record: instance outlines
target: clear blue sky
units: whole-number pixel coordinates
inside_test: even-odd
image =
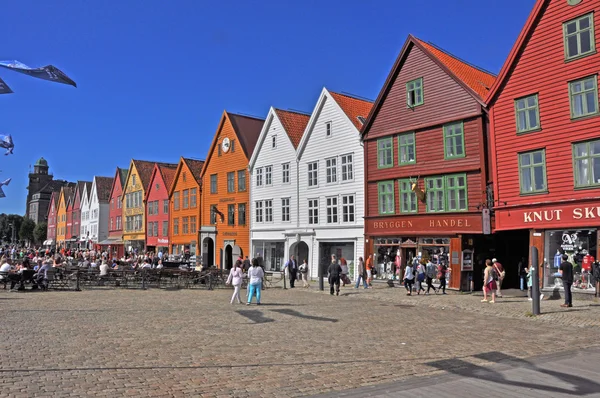
[[[0,60],[16,59],[32,67],[54,64],[78,83],[78,88],[48,82],[2,69],[0,75],[16,93],[0,96],[0,132],[12,134],[16,144],[14,156],[0,156],[0,179],[13,178],[12,184],[4,189],[8,198],[0,199],[0,212],[24,214],[28,168],[41,156],[47,159],[55,178],[71,180],[91,180],[94,175],[112,176],[116,166],[127,167],[131,158],[177,163],[180,156],[205,158],[223,109],[265,117],[270,105],[312,112],[322,86],[375,99],[408,33],[433,43],[472,63],[497,74],[534,4],[534,0],[428,0],[412,1],[304,0],[300,1],[106,0],[34,0],[29,1],[3,1],[0,8],[2,14]]]

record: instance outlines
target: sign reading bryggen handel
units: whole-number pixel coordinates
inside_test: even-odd
[[[496,229],[531,228],[561,228],[573,226],[578,227],[597,226],[600,222],[600,205],[580,205],[568,205],[560,206],[552,205],[541,207],[530,208],[525,210],[504,209],[496,211]]]
[[[413,216],[391,217],[380,217],[366,220],[367,233],[378,235],[391,232],[423,232],[436,233],[440,232],[459,233],[482,233],[483,227],[482,218],[482,214],[467,214],[463,215],[425,215]]]

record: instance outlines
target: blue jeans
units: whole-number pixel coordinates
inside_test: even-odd
[[[259,283],[257,284],[249,284],[248,287],[248,303],[251,303],[253,297],[256,293],[257,303],[260,303],[261,299],[261,284]]]
[[[359,275],[356,282],[355,288],[358,288],[360,284],[361,280],[362,280],[364,288],[367,288],[368,286],[366,280],[363,276],[364,275]]]

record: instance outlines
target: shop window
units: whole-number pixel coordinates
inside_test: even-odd
[[[398,136],[399,156],[398,165],[414,164],[416,161],[415,135],[414,132],[403,134]]]
[[[517,129],[517,133],[523,133],[538,130],[540,129],[539,107],[538,102],[538,95],[537,94],[515,100],[515,106]]]
[[[393,140],[392,136],[387,138],[382,138],[377,141],[378,152],[378,168],[388,168],[393,167]]]
[[[464,130],[462,122],[448,124],[443,127],[444,141],[445,159],[449,159],[460,158],[465,157],[464,138]]]
[[[547,191],[545,158],[545,150],[539,150],[531,152],[523,153],[519,154],[520,184],[520,190],[522,194],[542,193]]]
[[[564,36],[565,58],[569,60],[585,56],[595,52],[594,26],[593,13],[591,13],[567,22],[563,24]]]
[[[583,187],[600,186],[600,140],[591,141],[573,144],[574,167],[575,179],[575,187]]]
[[[419,78],[408,82],[406,86],[407,90],[407,104],[410,108],[420,105],[424,103],[423,88],[423,78]]]
[[[592,268],[592,264],[595,260],[597,256],[597,229],[582,229],[578,230],[553,230],[545,232],[545,258],[543,279],[545,288],[563,289],[561,275],[558,271],[562,261],[562,255],[566,254],[568,258],[566,261],[573,265],[573,272],[574,278],[572,290],[582,292],[587,291],[594,292],[593,279],[591,274]]]
[[[571,110],[571,119],[593,115],[598,113],[598,101],[597,74],[586,78],[575,81],[569,83],[569,87]]]
[[[393,181],[384,181],[378,183],[378,196],[379,210],[379,214],[395,214],[394,201],[394,185]]]
[[[398,181],[399,188],[400,204],[400,209],[401,213],[417,213],[417,200],[416,195],[414,191],[412,191],[412,184],[409,180],[405,179]]]

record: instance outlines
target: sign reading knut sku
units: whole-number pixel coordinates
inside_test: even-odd
[[[379,217],[366,220],[366,233],[370,235],[383,235],[391,232],[402,233],[417,233],[421,232],[428,233],[482,233],[483,227],[482,218],[482,214],[468,214],[460,215],[453,214],[449,215],[431,215],[413,216],[391,217]]]
[[[496,211],[496,230],[502,230],[512,229],[547,228],[584,227],[596,226],[600,226],[600,204],[593,204],[554,205],[540,206],[523,209],[504,209]]]

